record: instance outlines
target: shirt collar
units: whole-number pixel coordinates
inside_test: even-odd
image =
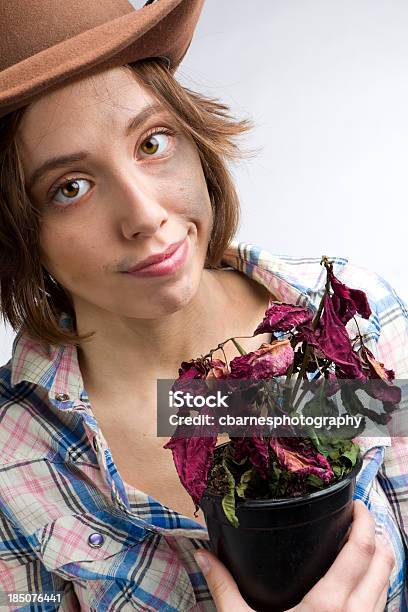
[[[13,343],[11,365],[11,381],[12,387],[26,381],[39,386],[46,390],[52,404],[61,409],[72,408],[86,397],[82,376],[78,363],[77,348],[71,345],[50,346],[46,347],[39,341],[32,338],[21,330],[15,338]],[[72,318],[66,313],[62,313],[59,322],[59,327],[72,329]]]

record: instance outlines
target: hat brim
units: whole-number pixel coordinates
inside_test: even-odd
[[[96,67],[116,66],[150,57],[167,57],[171,71],[175,70],[183,58],[191,42],[192,36],[201,11],[204,0],[160,0],[155,3],[129,13],[51,47],[34,55],[0,73],[0,117],[28,103],[42,93]]]

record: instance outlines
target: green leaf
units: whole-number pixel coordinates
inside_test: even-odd
[[[232,462],[236,465],[241,466],[245,464],[248,460],[248,458],[249,457],[245,456],[240,460],[238,462],[232,455],[229,457]]]
[[[339,412],[336,402],[333,399],[323,396],[316,395],[303,406],[302,412],[305,417],[330,416],[338,416]]]
[[[332,468],[335,475],[337,479],[341,479],[346,469],[344,465],[333,465]]]
[[[362,417],[360,424],[357,428],[350,425],[343,425],[328,432],[329,437],[331,435],[344,440],[345,441],[350,441],[354,438],[362,434],[364,430],[366,425],[366,421],[365,417]]]
[[[356,464],[360,448],[358,444],[354,443],[352,443],[351,447],[348,449],[343,451],[341,455],[340,460],[345,459],[347,463],[350,462],[352,467]]]
[[[273,460],[270,467],[270,474],[275,477],[269,479],[268,485],[271,497],[282,497],[286,495],[287,488],[292,476],[288,471],[281,469],[275,460]]]
[[[308,484],[309,484],[318,488],[320,488],[324,487],[324,483],[323,480],[314,474],[308,474],[307,480]]]
[[[364,414],[364,406],[360,399],[347,382],[341,385],[341,399],[347,411],[351,415]]]
[[[241,475],[240,483],[236,486],[236,492],[239,497],[244,498],[245,498],[245,492],[247,489],[252,478],[253,474],[253,469],[251,468],[245,472]]]
[[[225,514],[230,523],[235,527],[239,527],[239,522],[235,512],[235,481],[233,476],[229,470],[226,463],[225,459],[223,459],[223,465],[227,478],[229,489],[222,499],[222,506]]]
[[[328,458],[330,458],[332,462],[338,462],[341,454],[341,450],[340,450],[336,448],[336,449],[331,450],[329,453]]]
[[[326,457],[328,456],[330,451],[332,447],[331,444],[328,444],[323,432],[319,432],[319,435],[313,427],[307,426],[305,429],[305,437],[311,438],[310,439],[317,450]]]

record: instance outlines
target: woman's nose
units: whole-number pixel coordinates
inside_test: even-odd
[[[159,192],[151,177],[142,177],[133,172],[124,174],[123,171],[119,179],[119,184],[116,199],[115,207],[118,212],[122,234],[127,238],[131,239],[138,235],[153,235],[167,220],[169,215],[165,205],[166,194]]]

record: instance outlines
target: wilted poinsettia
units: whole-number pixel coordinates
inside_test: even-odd
[[[324,256],[321,262],[325,266],[327,275],[324,293],[315,315],[307,308],[286,303],[273,302],[268,308],[262,321],[256,328],[252,337],[265,332],[272,335],[270,343],[263,343],[257,350],[246,353],[234,337],[222,342],[207,355],[181,363],[177,384],[196,379],[210,385],[219,380],[226,380],[235,397],[234,409],[240,414],[241,405],[253,400],[253,411],[269,410],[278,404],[280,414],[286,414],[286,400],[291,416],[297,412],[303,395],[311,391],[314,398],[306,403],[304,411],[314,415],[339,413],[332,397],[339,391],[346,411],[353,415],[360,414],[379,423],[386,423],[401,399],[401,390],[393,384],[394,372],[379,362],[365,345],[360,335],[361,347],[355,350],[346,327],[347,323],[357,316],[369,319],[371,311],[367,297],[363,291],[345,286],[334,274],[332,263]],[[210,481],[212,491],[219,484],[225,513],[234,527],[239,524],[236,514],[236,502],[245,497],[258,499],[273,496],[296,496],[327,486],[348,473],[356,463],[359,449],[350,436],[328,438],[309,428],[307,436],[297,437],[292,435],[293,429],[287,429],[288,436],[276,435],[262,436],[257,434],[240,437],[230,433],[230,442],[216,451],[216,435],[204,436],[204,430],[197,429],[198,436],[184,439],[179,427],[165,448],[172,448],[174,461],[181,481],[197,506]],[[268,381],[276,381],[286,375],[283,398],[274,398],[267,392],[259,394],[258,385],[265,388]],[[212,356],[230,340],[241,353],[228,363]],[[361,389],[383,403],[384,413],[378,414],[365,406],[356,392]],[[207,407],[203,411],[210,415],[211,409]]]

